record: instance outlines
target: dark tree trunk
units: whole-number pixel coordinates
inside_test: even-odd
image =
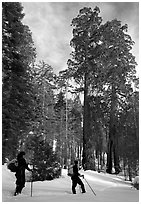
[[[6,152],[6,143],[3,139],[2,150],[2,164],[6,163],[5,162]]]
[[[83,112],[84,110],[83,115],[83,153],[82,158],[83,156],[82,163],[84,170],[90,169],[89,168],[89,155],[90,145],[89,147],[90,140],[89,142],[90,134],[90,115],[89,110],[90,112],[89,103],[88,91],[87,78],[87,73],[85,73],[84,90],[84,107]]]
[[[114,158],[114,162],[115,174],[118,174],[120,171],[119,160],[118,151],[117,147],[118,145],[116,142],[113,146],[113,152]]]
[[[112,172],[112,151],[113,141],[111,140],[109,140],[108,148],[107,159],[107,168],[106,172],[111,174]]]
[[[132,182],[132,175],[131,168],[130,164],[128,164],[128,168],[129,180],[130,181]]]
[[[119,173],[119,169],[120,169],[119,165],[118,154],[118,142],[116,126],[116,122],[117,122],[115,113],[116,109],[116,99],[117,101],[116,92],[114,86],[112,88],[111,105],[110,119],[109,126],[109,137],[108,154],[107,164],[107,168],[106,172],[111,174],[112,172],[112,166],[113,168],[112,163],[114,158],[114,162],[115,172],[118,173]],[[113,154],[113,159],[112,157]]]

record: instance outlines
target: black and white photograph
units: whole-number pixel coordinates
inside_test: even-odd
[[[139,1],[72,1],[24,1],[19,2],[13,1],[1,1],[2,51],[1,94],[2,110],[2,151],[1,155],[2,161],[2,202],[103,202],[139,202]]]

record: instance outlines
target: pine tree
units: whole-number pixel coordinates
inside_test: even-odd
[[[58,161],[57,155],[54,153],[52,148],[47,141],[43,140],[43,139],[42,135],[33,134],[29,136],[26,141],[26,150],[30,153],[29,158],[30,162],[35,170],[33,174],[33,181],[38,181],[51,180],[55,178],[56,177],[55,166]],[[59,175],[60,177],[60,174]]]
[[[27,130],[29,123],[32,117],[32,88],[30,74],[30,65],[33,61],[35,57],[35,50],[30,31],[28,26],[23,25],[22,21],[24,14],[22,13],[23,9],[21,3],[15,2],[3,2],[2,5],[2,67],[2,78],[3,82],[2,89],[2,107],[3,137],[3,163],[6,156],[11,157],[15,156],[19,143],[20,138],[23,132]]]

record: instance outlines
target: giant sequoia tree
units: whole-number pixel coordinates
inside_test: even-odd
[[[102,88],[103,94],[107,100],[107,107],[109,107],[109,136],[108,153],[107,168],[107,172],[112,173],[112,158],[114,158],[114,165],[116,173],[118,173],[120,168],[119,165],[119,149],[118,145],[120,136],[118,124],[119,120],[119,114],[123,109],[123,105],[127,100],[129,96],[133,93],[132,84],[136,79],[135,74],[135,68],[136,66],[135,57],[132,55],[131,50],[134,43],[131,38],[127,33],[127,25],[122,26],[120,21],[115,19],[110,22],[108,22],[101,26],[100,30],[101,38],[101,52],[100,56],[101,70],[103,66],[104,71],[103,78],[104,85]]]
[[[93,10],[90,8],[86,8],[81,9],[77,17],[72,20],[73,32],[73,40],[72,38],[70,45],[75,49],[72,53],[72,60],[68,60],[69,69],[75,80],[79,83],[83,83],[82,88],[83,86],[84,94],[84,115],[83,120],[84,118],[83,125],[83,167],[88,170],[89,162],[89,151],[91,148],[91,141],[89,140],[91,133],[89,113],[90,109],[89,108],[89,97],[88,99],[91,78],[90,76],[94,73],[96,68],[95,63],[95,61],[90,61],[93,59],[95,60],[96,53],[90,53],[91,49],[93,49],[99,41],[100,39],[99,40],[98,30],[102,20],[99,16],[100,11],[98,7],[97,7]]]
[[[18,143],[22,134],[28,127],[29,122],[32,117],[32,86],[30,82],[30,65],[33,61],[35,56],[35,50],[32,39],[30,30],[29,30],[28,26],[23,25],[22,20],[24,16],[22,9],[21,3],[15,2],[3,2],[2,5],[2,78],[3,82],[2,91],[2,118],[3,126],[2,130],[3,140],[3,163],[5,157],[14,157],[19,144]]]
[[[123,106],[126,100],[133,92],[132,85],[136,79],[135,74],[135,69],[136,65],[135,58],[131,52],[132,47],[134,43],[131,38],[127,33],[127,25],[121,25],[121,22],[115,19],[102,25],[102,20],[99,16],[100,11],[98,7],[93,10],[90,8],[84,8],[80,10],[78,16],[72,20],[73,32],[73,37],[70,44],[73,48],[72,59],[67,61],[69,68],[67,72],[69,77],[73,77],[78,84],[83,88],[79,89],[84,92],[83,137],[83,166],[86,170],[90,168],[89,163],[90,163],[92,144],[92,139],[94,139],[92,130],[93,126],[91,116],[92,106],[95,110],[97,107],[93,104],[96,100],[92,101],[93,96],[100,99],[99,103],[103,103],[107,106],[105,114],[103,109],[101,111],[106,120],[102,120],[102,118],[95,114],[95,121],[97,122],[100,120],[105,122],[106,131],[108,135],[108,143],[107,152],[108,156],[107,163],[107,172],[112,173],[112,164],[114,160],[115,171],[118,173],[120,168],[119,165],[119,148],[118,150],[119,136],[118,128],[119,120],[119,115],[121,111],[124,111]],[[96,113],[96,110],[92,111]]]

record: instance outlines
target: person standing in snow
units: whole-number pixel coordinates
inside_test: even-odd
[[[28,166],[24,157],[25,153],[26,152],[22,151],[17,155],[17,160],[18,164],[16,174],[15,173],[16,179],[16,187],[14,195],[15,196],[20,193],[21,193],[22,190],[25,186],[25,169],[29,170],[27,171],[32,171]]]
[[[81,176],[78,171],[78,161],[76,160],[74,161],[73,170],[73,175],[71,176],[72,184],[72,193],[75,194],[76,194],[76,190],[75,189],[78,183],[81,187],[82,191],[82,193],[84,193],[86,192],[85,189],[84,185],[80,178],[79,177]]]

